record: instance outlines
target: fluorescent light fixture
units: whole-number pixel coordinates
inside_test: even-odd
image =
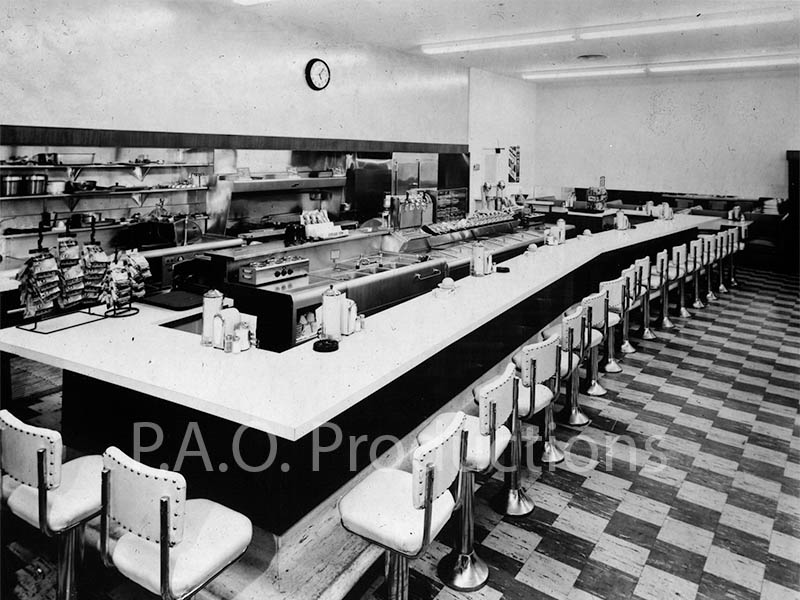
[[[774,56],[769,57],[741,58],[737,59],[673,63],[655,64],[648,67],[649,73],[665,73],[694,72],[716,70],[758,68],[800,65],[800,56]]]
[[[421,45],[421,51],[426,54],[441,54],[519,47],[568,42],[575,41],[576,37],[573,33],[554,32],[543,34],[532,34],[460,41]]]
[[[232,0],[234,3],[246,6],[256,5],[257,4],[267,3],[271,0]]]
[[[579,32],[578,37],[583,40],[602,39],[664,33],[700,30],[719,28],[785,22],[797,19],[795,12],[788,10],[762,11],[743,13],[721,13],[704,15],[690,18],[666,19],[622,24],[615,26],[587,30]]]
[[[643,74],[647,71],[644,66],[632,66],[630,67],[623,67],[600,69],[582,69],[562,70],[542,71],[526,73],[522,75],[523,79],[535,81],[599,77],[610,77]]]

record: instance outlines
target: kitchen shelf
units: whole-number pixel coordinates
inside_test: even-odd
[[[92,163],[85,164],[65,165],[61,164],[57,165],[38,165],[34,164],[18,165],[0,165],[0,172],[4,171],[37,170],[65,170],[69,179],[74,179],[78,177],[83,169],[131,169],[135,177],[141,181],[144,179],[152,168],[194,168],[211,167],[214,165],[207,163],[102,163],[98,164]]]
[[[150,188],[135,190],[120,190],[110,191],[104,190],[80,192],[68,194],[58,194],[26,195],[8,196],[0,197],[0,201],[31,200],[67,199],[67,204],[71,211],[75,208],[80,200],[84,198],[126,195],[131,196],[137,206],[142,206],[142,195],[195,191],[203,191],[208,190],[208,187],[183,187],[181,188]]]
[[[99,224],[95,226],[95,231],[119,229],[128,227],[132,224],[129,222],[109,224]],[[0,237],[7,239],[13,239],[31,237],[38,237],[39,232],[32,232],[12,234],[0,234]],[[55,235],[66,233],[66,229],[57,230],[56,228],[42,231],[42,236]],[[78,228],[70,228],[71,233],[91,232],[91,227],[82,227]],[[207,216],[199,216],[197,217],[190,217],[190,220],[199,221],[206,221],[210,218]],[[176,222],[180,222],[184,219],[177,219]]]
[[[243,181],[232,181],[233,186],[232,193],[239,193],[271,191],[311,190],[329,188],[343,188],[346,182],[346,177],[324,177],[322,178],[298,178],[266,179]]]

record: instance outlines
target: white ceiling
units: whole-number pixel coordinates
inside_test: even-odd
[[[344,42],[372,44],[421,55],[420,45],[537,32],[547,32],[605,25],[741,11],[767,11],[777,9],[800,11],[800,0],[548,0],[272,0],[251,6],[241,6],[229,0],[216,0],[245,17],[251,11],[272,22],[290,22],[298,26],[322,31],[327,39]],[[519,77],[522,72],[559,68],[596,67],[745,56],[800,53],[800,20],[788,22],[594,40],[578,40],[570,42],[499,50],[488,50],[436,55],[435,59]],[[604,54],[608,59],[589,62],[576,58],[586,54]]]

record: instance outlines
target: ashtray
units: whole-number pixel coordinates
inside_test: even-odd
[[[313,350],[319,352],[331,352],[335,351],[339,349],[339,342],[335,340],[329,339],[320,339],[313,344]]]

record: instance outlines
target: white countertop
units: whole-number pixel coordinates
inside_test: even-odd
[[[678,215],[673,220],[645,223],[625,232],[611,231],[569,241],[562,246],[543,247],[530,255],[521,255],[503,263],[512,272],[459,280],[455,294],[443,299],[429,293],[367,318],[365,331],[343,338],[339,351],[327,354],[314,352],[309,342],[279,354],[259,349],[233,355],[200,346],[199,336],[157,325],[198,311],[175,312],[140,304],[140,314],[123,319],[107,319],[45,336],[11,327],[0,331],[0,351],[8,352],[133,389],[295,441],[336,416],[454,342],[600,254],[705,224],[716,218]]]

